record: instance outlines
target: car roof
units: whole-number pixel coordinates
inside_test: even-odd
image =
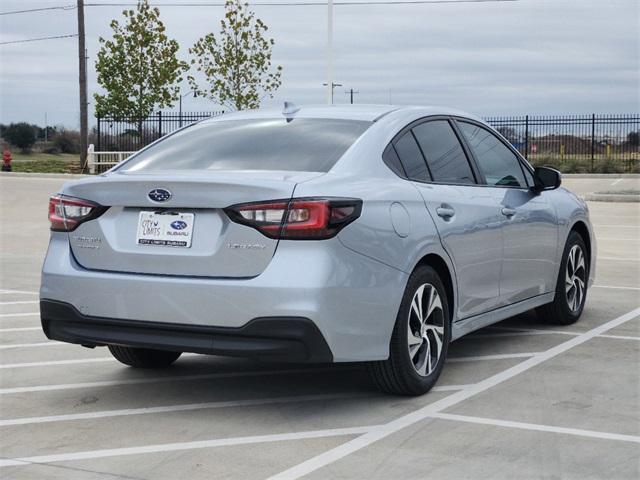
[[[409,106],[365,104],[352,105],[348,104],[340,104],[338,105],[300,105],[295,113],[290,115],[293,118],[318,118],[333,119],[354,120],[374,122],[392,112],[402,115],[416,116],[451,115],[472,118],[476,118],[475,116],[461,111],[444,107],[432,106]],[[233,120],[243,120],[267,118],[284,118],[283,108],[266,108],[253,110],[235,111],[213,117],[204,121],[204,123]]]

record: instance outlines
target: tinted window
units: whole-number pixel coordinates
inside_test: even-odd
[[[399,158],[396,152],[394,147],[390,143],[387,147],[383,154],[383,159],[387,166],[398,175],[404,178],[406,175],[404,171]]]
[[[420,124],[412,129],[426,159],[433,181],[447,183],[476,183],[466,155],[455,133],[447,121],[432,121]]]
[[[429,180],[429,177],[425,161],[416,141],[411,131],[407,131],[394,145],[397,153],[400,159],[408,178],[423,181]]]
[[[333,119],[304,119],[300,118],[287,123],[285,119],[261,119],[202,122],[172,135],[164,140],[135,156],[123,166],[123,171],[188,170],[276,170],[327,172],[361,134],[370,126],[371,122]]]
[[[521,187],[526,188],[527,185],[517,156],[497,138],[494,134],[483,128],[469,123],[459,122],[460,127],[477,160],[478,166],[486,178],[487,184],[491,185]]]

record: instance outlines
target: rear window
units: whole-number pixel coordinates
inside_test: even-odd
[[[288,122],[284,119],[263,119],[220,121],[200,123],[171,135],[164,140],[134,156],[122,166],[121,171],[138,172],[165,170],[273,170],[327,172],[364,131],[370,126],[372,122],[334,119],[308,119],[300,118]]]

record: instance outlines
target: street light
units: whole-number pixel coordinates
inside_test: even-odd
[[[189,91],[184,94],[181,94],[179,98],[179,125],[180,129],[183,125],[182,114],[182,99],[191,93],[193,93],[193,97],[196,99],[197,95],[196,91]]]
[[[329,89],[328,87],[328,91],[330,91],[328,103],[332,105],[334,102],[334,91],[335,87],[340,87],[343,85],[341,84],[332,82],[331,84],[331,88]],[[323,86],[327,86],[329,84],[327,83],[323,83]]]

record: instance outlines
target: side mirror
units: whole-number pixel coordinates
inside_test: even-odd
[[[534,191],[539,192],[546,190],[554,190],[561,186],[561,174],[558,170],[548,167],[536,167],[534,173],[535,186],[533,188]]]

